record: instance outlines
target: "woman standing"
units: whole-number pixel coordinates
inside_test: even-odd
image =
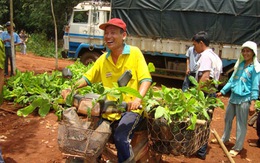
[[[22,29],[19,34],[20,38],[22,42],[20,46],[21,46],[21,54],[26,55],[26,50],[27,46],[26,48],[26,43],[28,39],[28,37],[24,30]]]
[[[229,152],[232,157],[235,157],[242,150],[244,141],[246,136],[248,115],[249,111],[253,111],[255,110],[254,106],[255,102],[258,98],[259,94],[259,89],[258,87],[259,83],[259,79],[260,65],[257,59],[257,43],[250,41],[246,41],[242,46],[241,50],[241,54],[234,67],[234,71],[232,75],[226,85],[222,88],[220,92],[217,93],[217,96],[225,95],[227,92],[231,91],[231,93],[228,105],[226,109],[225,120],[225,124],[224,133],[221,139],[224,143],[228,142],[230,137],[232,126],[232,121],[236,115],[236,143]]]

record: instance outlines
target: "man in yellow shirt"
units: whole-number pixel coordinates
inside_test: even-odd
[[[138,90],[141,95],[144,96],[148,90],[151,84],[152,80],[151,76],[149,72],[147,64],[142,53],[139,48],[132,46],[128,45],[123,41],[127,38],[126,28],[126,24],[122,20],[117,18],[113,18],[106,23],[100,25],[99,28],[104,30],[104,40],[106,45],[109,50],[98,58],[92,68],[87,72],[83,76],[76,84],[80,88],[98,82],[102,82],[104,87],[111,88],[125,71],[130,70],[132,73],[132,77],[127,86]],[[117,121],[118,125],[115,129],[113,137],[117,150],[118,162],[130,162],[132,157],[131,158],[130,140],[133,135],[133,132],[140,119],[142,115],[143,110],[138,108],[141,105],[142,99],[128,95],[124,99],[124,101],[128,102],[128,111],[124,113],[111,113],[103,114],[102,117],[110,121]],[[64,98],[68,94],[67,90],[62,91],[62,95]]]

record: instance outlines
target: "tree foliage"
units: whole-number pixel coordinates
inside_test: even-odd
[[[13,0],[14,14],[14,22],[16,26],[16,30],[19,31],[24,28],[28,33],[44,33],[50,38],[54,38],[54,25],[51,10],[51,0]],[[58,35],[59,38],[62,38],[63,32],[63,27],[67,22],[74,6],[83,0],[53,0],[53,5],[55,13],[55,17],[57,21]],[[10,5],[9,0],[0,0],[0,24],[3,25],[10,20]]]

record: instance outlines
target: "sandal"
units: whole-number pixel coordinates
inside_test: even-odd
[[[231,156],[232,157],[236,157],[239,153],[241,151],[234,150],[230,150],[229,153]]]
[[[218,144],[218,140],[216,139],[211,139],[211,143],[214,144]]]

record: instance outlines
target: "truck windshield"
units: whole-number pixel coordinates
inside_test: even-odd
[[[93,23],[96,24],[94,25],[99,24],[99,12],[94,12],[93,15]]]
[[[73,23],[86,23],[84,24],[88,23],[88,21],[89,11],[76,11],[74,12]]]

